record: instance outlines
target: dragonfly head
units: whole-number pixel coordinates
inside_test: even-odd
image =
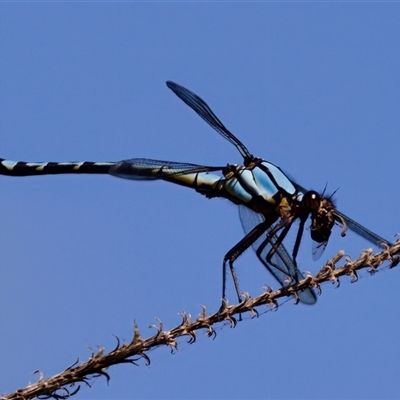
[[[311,237],[315,242],[322,243],[327,242],[330,236],[335,220],[335,207],[330,196],[330,198],[324,197],[314,191],[309,191],[304,194],[302,201],[303,206],[311,215]]]

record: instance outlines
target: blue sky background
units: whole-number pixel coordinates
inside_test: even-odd
[[[277,164],[302,185],[316,190],[340,188],[336,196],[339,210],[392,241],[400,228],[399,148],[400,116],[400,5],[396,3],[70,3],[0,3],[0,157],[28,161],[108,161],[142,157],[216,165],[241,162],[241,156],[166,87],[165,80],[173,80],[198,93],[253,153]],[[0,392],[10,392],[36,379],[31,373],[39,368],[48,378],[79,358],[86,360],[90,354],[88,347],[105,346],[108,351],[116,344],[112,334],[130,340],[135,319],[144,337],[155,333],[149,327],[159,316],[167,330],[180,322],[178,314],[182,309],[196,316],[202,303],[213,313],[220,305],[222,258],[243,235],[236,207],[223,200],[208,200],[190,190],[162,182],[131,182],[108,176],[75,175],[18,178],[0,177],[1,226],[0,235]],[[151,367],[118,366],[110,369],[111,383],[98,378],[91,389],[83,388],[77,398],[400,398],[399,290],[400,269],[381,271],[373,277],[364,272],[358,284],[344,278],[339,289],[327,283],[315,307],[285,305],[254,320],[246,319],[234,329],[219,326],[215,341],[200,333],[194,346],[181,342],[180,351],[172,356],[166,347],[150,352]],[[316,272],[325,261],[342,248],[354,259],[369,244],[350,233],[343,240],[337,227],[320,262],[312,262],[309,237],[304,239],[299,259],[301,270]],[[250,250],[236,263],[241,287],[256,297],[265,283],[278,287]],[[235,296],[229,279],[229,297],[233,303]]]

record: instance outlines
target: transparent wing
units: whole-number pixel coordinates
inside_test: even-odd
[[[340,212],[336,209],[335,214],[340,218],[336,218],[337,222],[341,223],[340,219],[343,219],[349,229],[370,242],[379,247],[384,248],[383,243],[387,243],[391,247],[392,243],[371,231],[349,217]]]
[[[327,245],[328,241],[325,241],[320,243],[313,240],[312,243],[312,259],[315,261],[317,261],[322,255]]]
[[[190,107],[213,128],[222,136],[236,147],[244,159],[245,158],[252,158],[251,154],[241,141],[226,128],[209,107],[199,96],[182,86],[171,81],[167,81],[166,83],[169,88],[183,101]]]
[[[271,240],[271,244],[267,244],[258,258],[279,283],[284,287],[299,281],[304,277],[294,264],[292,259],[283,244],[280,245],[272,257],[272,262],[278,267],[276,267],[266,262],[266,257],[272,246],[277,241],[277,237],[275,234]],[[255,226],[264,221],[264,217],[260,214],[253,211],[243,205],[239,205],[239,215],[244,230],[247,235]],[[298,293],[301,301],[306,304],[314,304],[317,299],[313,289],[307,289]],[[265,235],[263,235],[251,245],[256,253],[259,248],[265,240]],[[267,232],[273,228],[271,227]]]
[[[109,171],[110,174],[116,176],[136,180],[150,180],[163,179],[177,175],[181,175],[223,170],[222,169],[226,167],[215,167],[198,165],[194,164],[157,160],[141,158],[133,158],[135,159],[124,160],[114,164]]]

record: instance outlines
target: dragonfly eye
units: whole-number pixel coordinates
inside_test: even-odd
[[[302,201],[302,204],[305,209],[310,212],[315,212],[320,208],[321,202],[321,196],[315,191],[309,191],[304,194]]]

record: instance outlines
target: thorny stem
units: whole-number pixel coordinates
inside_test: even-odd
[[[196,330],[205,329],[207,336],[215,336],[214,324],[228,320],[233,328],[237,322],[234,316],[248,312],[253,316],[259,315],[255,308],[264,305],[273,308],[278,308],[278,299],[285,297],[294,296],[296,304],[299,300],[296,291],[307,288],[314,288],[321,294],[321,284],[330,281],[339,285],[339,278],[343,276],[352,276],[352,282],[356,282],[358,278],[356,271],[369,268],[369,272],[372,276],[384,262],[388,260],[390,269],[400,263],[400,238],[394,245],[386,248],[380,252],[373,255],[371,249],[364,250],[358,259],[352,261],[346,257],[345,264],[339,267],[335,266],[345,255],[344,251],[338,252],[315,276],[309,275],[301,281],[294,285],[273,291],[267,286],[266,292],[254,298],[244,293],[242,302],[231,306],[226,303],[215,314],[207,315],[206,308],[202,305],[202,311],[196,320],[191,321],[191,315],[185,312],[181,313],[182,321],[179,325],[168,331],[164,330],[162,322],[158,319],[158,325],[152,325],[156,330],[156,334],[145,339],[141,339],[136,322],[134,326],[134,336],[130,343],[123,343],[116,337],[118,345],[110,352],[105,354],[105,349],[101,348],[96,352],[92,351],[90,358],[85,362],[79,364],[79,360],[60,373],[44,380],[43,374],[38,371],[39,375],[38,381],[12,393],[0,396],[0,400],[26,400],[36,398],[45,399],[49,398],[58,399],[66,399],[76,394],[79,390],[82,383],[90,387],[90,383],[95,377],[104,376],[108,382],[110,377],[107,371],[111,366],[124,363],[136,364],[140,359],[144,359],[146,364],[151,364],[147,353],[150,349],[165,345],[171,347],[171,351],[177,349],[177,338],[184,336],[189,336],[189,343],[194,343],[196,339]]]

